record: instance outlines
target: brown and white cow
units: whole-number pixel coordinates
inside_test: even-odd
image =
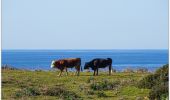
[[[81,59],[79,58],[68,58],[66,59],[61,59],[53,61],[52,60],[51,67],[52,68],[56,68],[60,70],[60,72],[58,76],[62,76],[61,75],[64,70],[65,69],[68,76],[67,68],[71,68],[75,67],[76,71],[75,76],[77,73],[77,77],[79,75],[81,63]]]

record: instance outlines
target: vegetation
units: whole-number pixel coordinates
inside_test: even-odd
[[[156,99],[161,100],[159,99],[166,100],[167,97],[168,99],[168,67],[169,67],[168,65],[164,65],[164,66],[157,70],[156,71],[156,72],[145,77],[139,81],[137,85],[138,85],[139,88],[144,88],[151,89],[151,91],[149,93],[149,98],[152,100]]]
[[[151,95],[152,87],[150,88],[144,88],[139,85],[136,88],[136,84],[143,79],[143,77],[149,76],[153,74],[149,73],[139,73],[131,72],[127,73],[121,72],[113,73],[110,77],[107,72],[106,74],[105,72],[100,72],[99,76],[91,76],[94,74],[91,72],[84,72],[80,73],[80,76],[74,76],[73,77],[74,73],[70,72],[68,76],[65,75],[66,73],[61,77],[57,77],[58,73],[57,71],[30,71],[22,70],[2,69],[2,99],[12,99],[21,100],[25,99],[44,100],[52,100],[56,99],[67,100],[95,100],[93,99],[102,100],[106,99],[111,100],[148,100],[148,97]],[[161,94],[161,98],[166,98],[167,93]],[[162,73],[162,70],[157,72],[158,73]],[[163,78],[159,79],[165,80],[167,80]],[[144,86],[149,87],[149,85]],[[165,85],[159,85],[161,86],[159,87],[163,86]],[[159,89],[156,91],[160,91]]]

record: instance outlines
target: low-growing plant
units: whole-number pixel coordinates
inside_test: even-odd
[[[149,75],[146,77],[145,77],[138,82],[137,85],[139,88],[146,88],[151,89],[156,83],[158,77],[159,76],[155,74],[151,74]]]
[[[62,86],[53,86],[51,87],[38,88],[36,87],[29,87],[21,89],[15,92],[15,97],[19,98],[19,97],[34,96],[42,95],[51,96],[56,96],[65,100],[81,100],[81,98],[75,93],[71,91],[69,91],[65,88]]]
[[[136,97],[136,100],[144,100],[144,98],[142,97]]]
[[[127,100],[127,98],[126,97],[122,97],[117,100]]]
[[[85,87],[82,83],[80,86],[79,84],[79,90],[82,91],[83,91]]]
[[[168,93],[166,93],[164,94],[161,95],[161,100],[168,100]]]
[[[20,70],[17,68],[13,67],[9,65],[4,65],[0,68],[3,70]]]
[[[93,90],[111,90],[116,88],[114,87],[118,87],[120,82],[118,81],[109,82],[108,80],[103,80],[100,82],[95,82],[91,84],[90,83],[90,88]]]
[[[127,69],[123,70],[123,72],[128,73],[133,73],[134,71],[134,70],[130,68],[125,68]]]
[[[86,94],[89,95],[94,95],[96,93],[92,90],[87,90]]]
[[[2,78],[2,86],[5,86],[3,85],[14,83],[16,80],[12,77],[10,77],[3,79],[3,76]]]
[[[159,100],[161,99],[162,100],[161,98],[165,98],[163,97],[167,98],[168,96],[168,82],[166,83],[164,85],[164,83],[157,85],[156,85],[153,87],[152,88],[149,94],[149,98],[152,100],[158,99]]]
[[[150,93],[149,94],[149,98],[152,100],[157,99],[159,100],[164,97],[166,98],[169,96],[165,94],[168,94],[168,72],[169,72],[168,68],[169,68],[168,64],[166,65],[165,65],[157,70],[156,71],[156,72],[145,77],[138,82],[137,85],[140,88],[146,88],[151,89]]]
[[[145,77],[138,82],[138,87],[142,88],[146,88],[150,89],[156,85],[161,83],[162,81],[164,83],[168,81],[168,65],[164,65],[164,66],[157,70],[156,71],[154,74],[151,74]]]
[[[107,97],[107,95],[103,92],[105,91],[98,91],[97,94],[98,97]]]
[[[94,77],[90,77],[87,79],[87,83],[95,82],[94,81]]]
[[[120,82],[118,81],[119,82],[121,86],[134,85],[136,83],[134,79],[122,79]]]
[[[28,87],[26,88],[21,89],[17,91],[16,90],[15,96],[17,97],[30,96],[37,96],[41,94],[39,89],[35,87]]]
[[[112,72],[116,73],[117,71],[115,68],[114,70],[112,66]]]
[[[146,68],[139,68],[135,71],[138,73],[147,73],[148,71],[148,69]]]
[[[61,86],[52,86],[54,87],[50,87],[42,90],[43,91],[43,95],[52,96],[57,96],[63,99],[68,100],[81,100],[81,98],[75,93],[71,91],[68,91],[65,87]]]

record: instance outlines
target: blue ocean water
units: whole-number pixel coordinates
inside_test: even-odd
[[[50,68],[51,61],[54,60],[65,58],[73,58],[77,57],[81,58],[82,63],[82,67],[84,66],[85,62],[87,62],[93,59],[94,58],[108,58],[108,57],[112,58],[113,62],[112,67],[113,65],[113,68],[119,71],[121,71],[126,68],[131,68],[136,69],[141,67],[148,68],[149,71],[153,71],[158,68],[165,64],[168,64],[168,50],[2,50],[2,65],[7,65],[5,64],[19,68],[33,70],[41,69],[44,70],[49,70]]]

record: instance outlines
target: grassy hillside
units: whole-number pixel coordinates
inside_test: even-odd
[[[62,77],[58,77],[58,72],[54,71],[27,71],[17,70],[5,69],[7,70],[2,70],[2,99],[7,99],[9,100],[14,99],[19,100],[17,99],[34,100],[51,100],[55,99],[66,100],[105,100],[138,100],[148,100],[147,96],[150,90],[148,89],[140,89],[135,86],[136,82],[145,76],[149,74],[149,73],[113,73],[112,76],[108,76],[108,73],[101,72],[100,71],[99,76],[92,76],[93,73],[89,72],[82,72],[81,71],[80,76],[73,76],[73,73],[69,72],[69,76],[66,76],[66,72],[65,74],[64,72]]]

